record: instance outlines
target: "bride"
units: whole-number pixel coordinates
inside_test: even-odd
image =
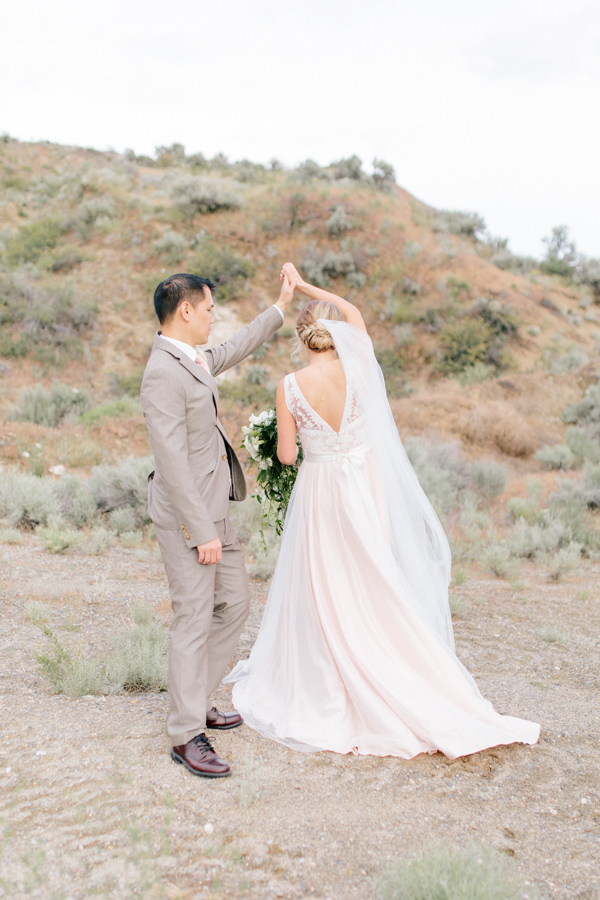
[[[293,264],[287,263],[280,274],[310,299],[297,318],[297,336],[308,352],[309,366],[285,377],[277,390],[278,458],[290,466],[297,458],[296,434],[300,437],[304,455],[287,512],[281,548],[258,638],[248,659],[239,663],[225,680],[234,683],[233,702],[247,723],[265,736],[299,751],[327,751],[408,758],[438,751],[452,759],[498,745],[537,742],[539,725],[495,712],[455,654],[448,600],[451,554],[442,526],[421,488],[400,441],[387,399],[383,380],[360,311],[345,299],[303,282]]]

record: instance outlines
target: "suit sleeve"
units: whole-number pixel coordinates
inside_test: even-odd
[[[158,367],[146,372],[141,391],[142,406],[154,455],[156,467],[164,484],[188,546],[193,547],[209,542],[218,536],[211,516],[197,487],[189,464],[185,392],[182,383],[166,369]]]
[[[272,307],[262,313],[248,325],[239,331],[229,339],[216,347],[206,350],[206,354],[212,373],[216,375],[234,366],[243,360],[269,338],[284,322],[279,310]]]

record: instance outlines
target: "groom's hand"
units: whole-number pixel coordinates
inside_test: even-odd
[[[280,295],[276,305],[284,312],[290,304],[292,300],[295,287],[297,283],[296,279],[290,279],[287,275],[282,273],[280,276],[282,283]]]
[[[203,565],[214,565],[220,561],[222,557],[222,547],[220,539],[216,538],[211,541],[197,546],[199,563]]]

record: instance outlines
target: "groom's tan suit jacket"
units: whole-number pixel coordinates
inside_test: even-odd
[[[282,317],[277,309],[271,307],[227,341],[205,352],[211,375],[158,333],[142,380],[141,401],[155,460],[155,473],[149,484],[149,512],[154,524],[164,529],[180,528],[189,547],[207,543],[218,536],[214,523],[227,518],[228,499],[243,500],[246,495],[245,479],[239,460],[218,417],[218,391],[215,376],[240,362],[271,336],[282,323]]]

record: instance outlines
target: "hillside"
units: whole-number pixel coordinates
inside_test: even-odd
[[[156,327],[152,304],[152,289],[168,272],[185,270],[206,274],[219,284],[217,341],[276,298],[280,263],[290,258],[309,278],[345,295],[362,308],[382,362],[400,429],[404,434],[434,431],[444,437],[457,436],[484,450],[527,457],[542,444],[559,440],[565,430],[557,415],[596,378],[599,313],[589,289],[559,275],[551,275],[482,239],[480,217],[432,210],[395,184],[385,164],[369,179],[355,157],[323,170],[310,162],[293,171],[195,156],[186,158],[180,146],[160,149],[156,159],[10,140],[0,144],[2,233],[0,282],[3,325],[0,346],[4,412],[15,402],[20,389],[35,382],[48,385],[56,379],[90,393],[96,406],[124,394],[135,395]],[[293,316],[264,355],[241,366],[223,392],[223,414],[233,432],[248,412],[271,401],[273,385],[290,366],[286,337],[293,331]],[[147,449],[138,418],[123,416],[117,422],[102,417],[92,436],[110,456]],[[2,448],[4,457],[16,461],[37,432],[28,425],[14,423]],[[493,438],[487,421],[501,416],[524,433],[519,440]],[[69,463],[56,450],[52,462]]]

